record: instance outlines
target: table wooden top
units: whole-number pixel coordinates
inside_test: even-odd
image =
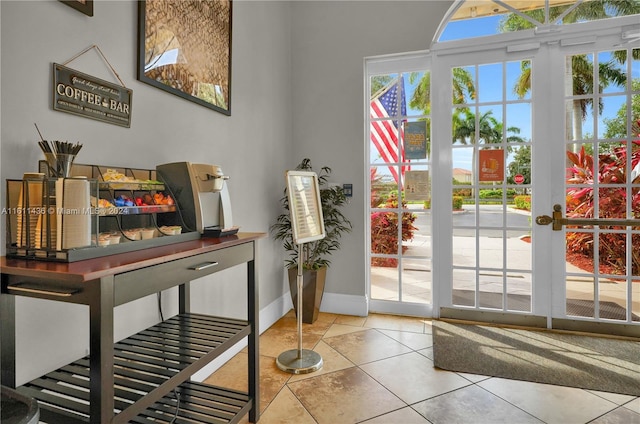
[[[37,278],[52,279],[76,283],[89,281],[166,262],[230,247],[253,241],[267,236],[265,233],[239,233],[235,235],[218,238],[202,238],[195,240],[177,243],[141,250],[74,262],[69,263],[46,261],[30,259],[19,259],[0,257],[0,273],[5,274]]]

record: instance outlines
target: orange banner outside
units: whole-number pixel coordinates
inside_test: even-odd
[[[488,182],[499,182],[504,180],[504,149],[495,149],[493,150],[479,150],[479,181]]]

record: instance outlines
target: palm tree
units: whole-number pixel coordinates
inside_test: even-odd
[[[489,110],[481,114],[477,120],[476,115],[467,108],[460,108],[455,111],[453,115],[453,141],[462,144],[476,144],[478,140],[485,144],[497,144],[502,143],[505,134],[507,143],[525,142],[526,140],[519,136],[520,128],[516,127],[508,127],[504,135],[504,124],[493,116],[493,111]],[[512,152],[512,147],[507,146],[507,152]],[[476,135],[476,122],[477,122],[478,133]],[[477,135],[480,139],[476,140]]]
[[[570,24],[578,22],[589,21],[604,19],[611,17],[632,15],[640,13],[640,3],[636,0],[595,0],[593,1],[585,1],[580,3],[568,4],[550,7],[548,20],[545,17],[545,11],[543,8],[527,11],[519,12],[520,14],[511,13],[506,15],[499,24],[499,28],[500,32],[509,32],[527,29],[531,29],[539,25],[561,24]],[[532,19],[527,19],[521,15],[525,15]]]
[[[567,82],[571,82],[573,95],[580,96],[594,93],[594,65],[593,60],[588,56],[583,54],[568,57],[567,61],[571,60],[571,64],[568,69]],[[608,86],[612,84],[623,86],[626,82],[626,73],[616,67],[616,64],[612,61],[599,63],[598,69],[599,75],[599,85],[598,89],[601,93]],[[583,137],[581,124],[587,115],[590,109],[593,109],[593,98],[578,99],[573,101],[572,115],[573,129],[573,140],[579,140]],[[602,113],[603,109],[603,103],[601,98],[599,104],[599,112]]]
[[[452,98],[453,104],[460,104],[467,103],[474,99],[476,95],[476,91],[473,77],[471,73],[464,68],[455,67],[452,71]],[[431,76],[430,72],[425,72],[420,79],[413,93],[409,102],[410,107],[420,110],[426,115],[430,115],[431,111],[431,98],[430,94],[431,82]],[[412,85],[416,81],[420,74],[416,72],[412,72],[409,77],[409,81]],[[465,114],[465,119],[469,119],[469,114],[473,115],[468,108],[461,108],[456,112]],[[459,117],[454,114],[452,121],[453,129],[458,125],[462,125]],[[431,122],[430,118],[426,118],[427,134],[430,134],[430,128]],[[427,154],[430,155],[430,143],[427,144]],[[454,135],[453,142],[461,137]]]
[[[426,115],[431,115],[431,72],[426,72],[420,77],[420,73],[416,72],[412,72],[409,76],[409,80],[410,84],[414,84],[417,79],[420,78],[414,90],[409,101],[409,106],[414,109],[420,110]],[[475,99],[476,91],[473,77],[470,72],[463,68],[454,68],[452,71],[452,88],[453,104],[459,104],[468,103],[470,100]],[[424,118],[426,121],[426,133],[431,134],[431,122],[430,118]],[[430,143],[427,143],[427,155],[430,155]],[[456,121],[455,115],[453,120],[454,126]],[[454,143],[456,139],[454,136]]]
[[[459,107],[454,110],[452,117],[452,143],[476,144],[476,138],[487,144],[497,144],[502,143],[504,135],[504,124],[494,116],[492,111],[483,112],[478,118],[468,107]],[[476,99],[476,89],[472,73],[464,67],[454,67],[452,71],[452,104],[457,105],[467,104]],[[426,115],[430,115],[431,108],[430,95],[430,72],[424,72],[411,96],[409,104],[412,108],[420,110]],[[506,141],[509,143],[526,141],[518,135],[521,130],[516,127],[507,127]],[[419,76],[418,72],[410,73],[409,80],[413,85]],[[430,119],[427,118],[427,134],[430,134]],[[509,153],[514,149],[509,145],[505,148]],[[472,167],[475,168],[475,160],[472,160]],[[478,128],[478,133],[476,136],[476,124]],[[477,153],[474,148],[474,158]],[[428,155],[430,149],[428,144]]]
[[[452,71],[452,88],[453,104],[460,104],[467,103],[471,100],[475,99],[476,91],[473,77],[470,72],[463,68],[456,67]],[[430,115],[431,108],[430,91],[431,86],[430,81],[431,72],[425,72],[416,87],[411,97],[409,104],[412,108],[423,111],[424,115]],[[416,72],[412,72],[408,78],[412,85],[420,75]]]
[[[520,12],[532,19],[530,20],[519,14],[512,13],[507,15],[499,24],[500,32],[508,32],[534,28],[537,24],[557,24],[560,20],[565,24],[602,19],[614,16],[620,16],[636,14],[640,13],[640,3],[636,0],[599,0],[570,5],[565,5],[550,7],[547,20],[544,9]],[[594,71],[593,60],[586,55],[567,56],[565,80],[565,85],[573,87],[572,93],[577,96],[594,93]],[[624,85],[626,81],[626,74],[617,67],[615,62],[626,63],[626,51],[622,50],[613,53],[614,60],[608,62],[600,63],[598,68],[600,91],[611,84]],[[568,112],[567,120],[573,123],[572,131],[566,135],[568,140],[582,140],[582,122],[587,115],[590,106],[592,107],[592,99],[587,99],[574,100],[573,109]],[[531,87],[531,62],[522,62],[522,74],[514,87],[514,92],[521,98],[527,94]],[[634,56],[640,56],[640,51],[634,49]]]
[[[454,143],[458,142],[464,145],[470,144],[474,145],[480,142],[486,145],[502,143],[503,139],[504,125],[493,115],[493,111],[490,110],[483,113],[478,117],[467,108],[457,108],[453,114],[452,130]],[[517,135],[520,133],[520,129],[516,127],[507,127],[506,142],[524,142],[525,140]],[[472,174],[475,175],[476,161],[478,149],[474,149],[474,158],[472,162]],[[510,145],[506,145],[506,151],[510,153],[514,148]],[[476,134],[476,124],[478,130]]]
[[[499,139],[496,133],[496,127],[498,123],[497,119],[492,115],[492,111],[488,111],[480,115],[478,121],[478,134],[476,134],[476,115],[467,108],[456,109],[453,115],[453,125],[452,129],[454,142],[458,142],[464,145],[477,143],[477,136],[486,143],[496,142],[496,138],[501,141],[501,133]]]

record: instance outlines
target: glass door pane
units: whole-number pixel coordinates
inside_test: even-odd
[[[624,219],[640,219],[640,124],[640,65],[640,50],[628,48],[569,55],[565,57],[565,100],[567,120],[566,133],[566,201],[562,211],[569,218]],[[565,233],[566,255],[566,316],[598,321],[623,322],[640,321],[640,299],[638,295],[640,256],[636,253],[640,244],[640,227],[622,226],[582,226],[568,225]]]
[[[532,188],[531,171],[531,151],[534,145],[531,132],[532,104],[530,88],[523,94],[514,96],[514,86],[531,77],[532,68],[530,60],[521,60],[456,67],[451,70],[453,107],[452,112],[452,166],[453,184],[452,193],[453,226],[452,259],[453,271],[451,304],[456,307],[503,312],[532,313],[532,239],[530,213]]]
[[[414,314],[424,314],[432,300],[431,257],[432,253],[431,229],[430,120],[430,73],[426,70],[404,72],[400,71],[370,76],[369,151],[370,188],[369,227],[370,248],[369,253],[370,311]],[[403,69],[400,62],[398,68]]]

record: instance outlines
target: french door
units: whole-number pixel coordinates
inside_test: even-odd
[[[544,215],[559,218],[552,224],[552,238],[562,238],[558,245],[564,246],[564,262],[555,266],[563,279],[552,287],[552,314],[554,327],[631,335],[640,336],[640,60],[640,41],[624,43],[619,34],[599,35],[575,46],[560,46],[550,51],[564,72],[562,98],[555,100],[562,105],[565,118],[561,144],[564,149],[563,163],[556,164],[556,178],[564,178],[564,191],[553,198],[553,207]],[[568,221],[557,222],[561,218]]]
[[[537,282],[537,268],[533,260],[543,260],[533,253],[539,241],[538,229],[531,227],[531,208],[539,201],[537,192],[547,193],[539,187],[551,187],[546,161],[537,162],[537,153],[547,150],[552,141],[539,139],[534,126],[534,114],[538,98],[535,87],[525,87],[536,74],[538,46],[509,54],[504,48],[460,55],[450,55],[439,58],[433,76],[447,81],[434,96],[449,105],[447,117],[439,121],[434,139],[442,141],[439,152],[449,166],[441,172],[452,177],[449,184],[437,184],[436,200],[442,199],[434,220],[441,230],[437,239],[441,248],[436,256],[440,291],[438,298],[441,314],[477,320],[492,313],[494,320],[527,323],[546,313],[544,299],[548,294]],[[519,93],[513,90],[520,84],[526,85]]]
[[[571,28],[572,34],[543,34],[534,41],[525,40],[495,47],[438,51],[433,55],[432,104],[449,106],[433,110],[433,201],[434,243],[434,315],[551,327],[638,334],[640,319],[640,227],[632,220],[640,218],[640,156],[638,114],[640,66],[638,41],[624,42],[621,27],[611,28],[597,23],[587,32]],[[556,207],[556,218],[617,219],[616,223],[577,225],[575,221],[556,221],[554,230],[547,222]]]
[[[367,140],[368,200],[367,263],[369,287],[369,310],[373,312],[393,313],[407,315],[432,316],[432,290],[431,147],[430,130],[431,126],[429,90],[430,84],[430,58],[424,51],[391,58],[371,59],[367,61]]]

